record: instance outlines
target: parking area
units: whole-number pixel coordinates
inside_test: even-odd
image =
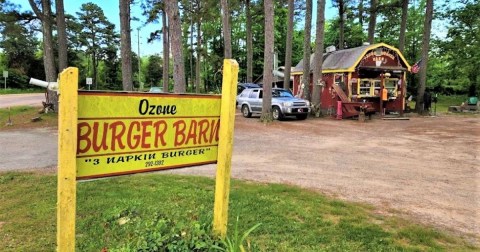
[[[338,121],[330,118],[282,121],[266,126],[258,121],[258,118],[243,118],[238,110],[236,118],[232,176],[236,178],[264,182],[291,184],[311,189],[346,200],[373,204],[381,214],[399,213],[405,217],[463,234],[480,234],[480,137],[480,117],[443,116],[439,117],[413,117],[409,120],[391,121],[376,119],[363,123],[353,120]],[[215,172],[214,166],[205,166],[171,172],[213,176]]]

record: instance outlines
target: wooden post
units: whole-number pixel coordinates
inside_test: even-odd
[[[380,76],[381,76],[381,80],[379,93],[380,107],[380,114],[383,119],[384,116],[384,112],[383,114],[384,110],[383,97],[384,79],[384,73],[381,73]]]
[[[228,216],[228,206],[230,185],[231,163],[233,144],[233,136],[235,113],[235,101],[239,67],[237,62],[232,59],[224,59],[223,73],[221,111],[220,120],[219,139],[217,163],[216,182],[215,192],[214,213],[213,228],[216,235],[223,238],[226,237]]]
[[[66,252],[75,252],[75,226],[76,204],[76,173],[77,123],[78,101],[78,69],[70,67],[66,69],[60,74],[59,87],[60,93],[59,97],[58,132],[58,178],[57,201],[57,251]]]

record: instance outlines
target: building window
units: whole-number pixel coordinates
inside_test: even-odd
[[[381,86],[381,81],[379,80],[374,80],[372,81],[373,83],[373,96],[380,96]]]
[[[366,79],[362,79],[359,81],[358,88],[358,95],[361,96],[370,96],[371,90],[371,84],[370,80]]]
[[[397,95],[397,84],[399,81],[399,79],[397,78],[390,78],[385,80],[385,88],[386,88],[388,93],[388,97],[396,97]]]
[[[358,91],[353,93],[355,94],[355,93],[360,97],[380,97],[381,95],[380,91],[381,89],[381,80],[375,79],[360,79],[360,80],[357,86],[358,87]],[[397,84],[399,79],[395,78],[388,78],[390,79],[385,79],[385,89],[387,89],[388,95],[388,97],[396,97],[397,95]]]

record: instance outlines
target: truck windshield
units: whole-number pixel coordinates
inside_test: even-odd
[[[272,97],[293,97],[293,96],[290,91],[284,90],[273,90],[272,93]]]

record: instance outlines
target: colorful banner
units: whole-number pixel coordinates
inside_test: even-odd
[[[216,163],[219,135],[221,95],[195,95],[111,92],[101,92],[79,91],[78,98],[77,157],[77,180],[144,172],[213,163]]]

